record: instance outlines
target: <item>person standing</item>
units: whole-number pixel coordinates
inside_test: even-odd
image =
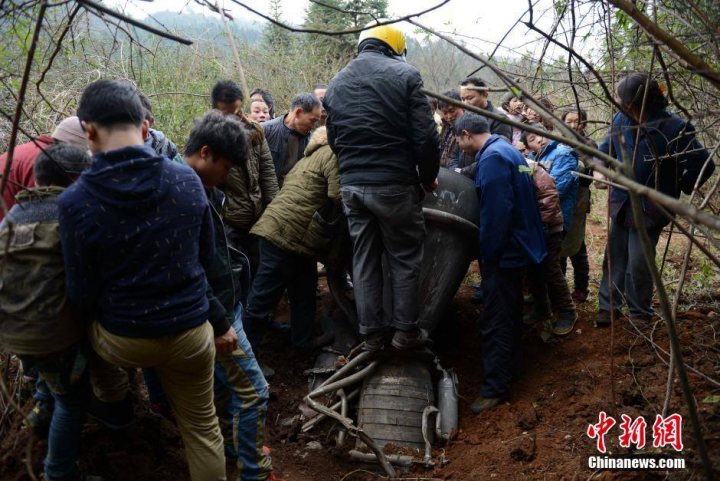
[[[631,162],[635,181],[678,199],[682,193],[691,194],[697,182],[701,186],[712,174],[715,168],[707,151],[695,137],[695,129],[691,123],[667,111],[668,101],[655,80],[642,73],[631,73],[619,81],[616,90],[617,98],[624,111],[615,114],[607,136],[598,149],[624,163]],[[627,303],[630,317],[640,321],[649,321],[655,313],[652,306],[653,281],[641,244],[628,193],[624,190],[611,187],[609,202],[611,222],[603,264],[603,273],[599,293],[599,308],[596,327],[609,327],[612,317],[611,308],[618,312],[624,298]],[[655,260],[655,250],[662,228],[671,221],[651,200],[641,198],[644,225],[653,247],[651,258]],[[613,303],[610,302],[610,290],[613,289]]]
[[[492,102],[489,99],[489,89],[485,82],[477,77],[470,77],[461,82],[460,91],[462,102],[493,113],[501,114],[502,112],[493,106]],[[491,133],[500,135],[510,143],[513,137],[513,131],[511,126],[494,119],[488,119]]]
[[[559,197],[563,220],[563,229],[559,232],[548,232],[546,237],[548,254],[547,258],[539,270],[533,270],[530,281],[530,288],[534,301],[534,313],[532,317],[537,322],[543,322],[555,312],[558,318],[553,327],[553,332],[558,335],[567,335],[572,331],[577,320],[577,313],[561,266],[560,255],[564,236],[572,227],[579,183],[578,177],[574,174],[578,169],[578,154],[568,146],[557,141],[551,141],[546,137],[525,131],[521,138],[527,149],[535,154],[535,160],[546,169],[554,181]],[[545,130],[541,124],[535,123],[529,125],[540,130]]]
[[[467,153],[476,153],[478,167],[475,182],[480,208],[479,236],[482,267],[482,288],[485,295],[481,326],[483,366],[484,377],[479,395],[470,407],[473,412],[479,413],[493,408],[509,396],[511,380],[519,374],[520,333],[522,322],[522,279],[527,268],[541,263],[547,255],[542,221],[531,170],[521,153],[498,135],[490,133],[490,127],[485,117],[467,112],[455,122],[455,131],[459,145]]]
[[[244,94],[238,85],[230,80],[221,80],[216,83],[211,92],[212,107],[224,114],[238,119],[244,126],[249,141],[247,161],[233,166],[228,177],[224,180],[222,188],[226,196],[226,204],[222,211],[231,244],[243,252],[249,258],[251,278],[257,270],[259,260],[258,239],[249,233],[252,227],[278,192],[278,187],[272,155],[262,127],[257,123],[247,118],[243,111]]]
[[[591,198],[590,187],[593,180],[586,178],[580,178],[576,204],[574,212],[574,219],[571,229],[563,243],[561,265],[563,272],[566,272],[568,255],[573,268],[574,288],[571,295],[576,304],[587,301],[589,293],[589,274],[590,270],[587,249],[585,240],[587,216],[591,209]],[[594,148],[598,147],[597,143],[588,136],[585,130],[587,122],[587,112],[582,109],[564,110],[561,120],[572,129],[576,131],[582,140],[588,145]],[[585,174],[592,177],[594,172],[586,166],[582,166]]]
[[[65,119],[59,123],[51,135],[40,135],[29,142],[15,147],[12,162],[8,175],[8,181],[3,191],[2,196],[8,210],[16,203],[15,196],[23,190],[35,187],[34,168],[35,161],[39,154],[50,146],[56,143],[66,143],[84,150],[88,150],[88,144],[77,117],[73,116]],[[7,152],[0,155],[0,181],[4,171],[8,156]],[[0,222],[6,214],[0,208]]]
[[[209,285],[208,296],[209,302],[216,307],[210,311],[232,325],[238,340],[234,349],[216,346],[214,388],[214,400],[225,444],[226,456],[237,459],[239,481],[257,481],[274,480],[270,456],[264,451],[266,418],[269,398],[269,389],[245,332],[239,280],[232,271],[229,246],[221,214],[224,194],[216,187],[227,179],[229,165],[237,165],[246,162],[247,141],[245,125],[234,116],[225,116],[215,110],[196,120],[185,146],[185,156],[188,164],[199,176],[207,194],[212,215],[215,237],[215,255],[212,263],[205,270]]]
[[[419,302],[418,283],[426,231],[422,208],[423,189],[430,191],[436,188],[439,165],[438,135],[430,106],[421,90],[423,84],[419,71],[405,62],[406,40],[401,31],[391,24],[365,29],[358,40],[358,56],[334,77],[327,90],[324,102],[327,113],[327,128],[329,144],[338,157],[342,200],[353,245],[353,280],[361,334],[365,336],[367,350],[381,350],[388,342],[400,350],[423,346],[426,335],[418,327]],[[393,312],[383,312],[383,293],[384,279],[389,279]],[[389,277],[384,276],[381,260],[386,255]]]
[[[66,271],[66,289],[68,297],[84,314],[96,319],[89,328],[90,341],[95,351],[107,362],[130,368],[154,367],[176,415],[193,481],[224,481],[226,477],[223,441],[213,403],[213,375],[215,346],[235,348],[237,336],[225,317],[211,325],[204,266],[212,262],[214,246],[211,212],[202,184],[192,168],[172,161],[143,144],[146,133],[145,113],[137,90],[126,82],[99,79],[86,87],[79,102],[78,115],[94,155],[91,167],[59,197],[59,226]]]
[[[262,124],[273,159],[278,186],[282,187],[285,176],[303,156],[304,151],[309,142],[311,132],[321,117],[321,103],[313,93],[302,93],[293,98],[289,113],[283,116],[277,117]]]

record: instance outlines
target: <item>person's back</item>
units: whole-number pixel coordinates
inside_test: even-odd
[[[173,333],[205,322],[208,305],[204,295],[205,279],[199,256],[212,250],[212,236],[209,227],[209,211],[202,186],[190,168],[172,162],[145,146],[137,145],[95,155],[92,167],[60,197],[60,203],[64,225],[64,237],[74,249],[66,254],[74,259],[70,266],[85,277],[75,276],[67,289],[73,300],[89,311],[100,310],[99,320],[110,332],[130,336],[152,336]]]
[[[330,144],[338,157],[342,185],[399,183],[397,184],[418,184],[417,167],[420,163],[421,182],[432,183],[438,171],[432,165],[436,160],[429,151],[437,148],[438,140],[432,113],[423,94],[418,90],[423,86],[419,72],[409,64],[387,56],[378,49],[371,46],[366,48],[332,80],[324,100],[328,115],[328,132]]]
[[[502,267],[518,267],[540,262],[545,255],[544,235],[534,186],[529,167],[520,152],[500,137],[493,135],[479,154],[478,169],[476,177],[476,185],[480,196],[481,212],[480,225],[481,251],[484,262],[496,262]]]
[[[107,362],[130,368],[154,367],[176,413],[193,481],[225,481],[223,444],[212,399],[212,380],[215,350],[213,338],[230,330],[225,317],[208,324],[207,282],[201,261],[209,264],[214,253],[213,228],[209,205],[201,182],[190,167],[173,162],[144,145],[144,111],[138,93],[132,85],[121,81],[99,80],[86,87],[79,102],[78,113],[94,156],[92,167],[70,188],[59,197],[60,231],[64,252],[68,295],[84,312],[99,320],[90,326],[89,337],[94,350]]]
[[[73,313],[65,293],[65,273],[58,224],[58,197],[77,175],[90,164],[88,155],[73,146],[58,144],[47,149],[36,168],[42,176],[37,186],[18,195],[18,200],[0,225],[0,242],[8,248],[0,253],[0,262],[4,265],[3,280],[0,290],[0,344],[13,353],[24,355],[45,355],[62,351],[78,342],[82,335],[83,325]],[[54,162],[62,163],[64,170],[59,174]]]
[[[78,454],[88,392],[88,377],[85,369],[87,354],[84,344],[86,328],[82,318],[76,315],[65,294],[65,273],[58,224],[58,196],[91,162],[85,151],[66,144],[57,144],[48,147],[33,160],[33,174],[38,186],[18,194],[17,202],[0,225],[0,241],[4,247],[0,253],[0,262],[4,266],[0,286],[0,348],[18,356],[22,361],[25,372],[38,372],[53,400],[48,439],[48,450],[44,465],[44,479],[51,481],[61,479],[76,479],[79,473],[76,463]]]

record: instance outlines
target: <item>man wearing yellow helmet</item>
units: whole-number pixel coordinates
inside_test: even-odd
[[[418,71],[405,62],[406,42],[403,33],[392,25],[379,25],[365,30],[360,37],[358,47],[359,54],[331,81],[324,99],[329,144],[338,157],[343,204],[354,246],[353,261],[353,279],[361,334],[365,335],[367,350],[379,350],[391,342],[395,348],[406,349],[422,346],[425,336],[418,328],[418,283],[425,233],[425,225],[422,210],[423,186],[427,190],[435,189],[439,163],[438,137],[429,103],[421,92],[422,80]],[[383,269],[381,263],[382,255],[386,256],[392,295],[392,312],[383,312]]]

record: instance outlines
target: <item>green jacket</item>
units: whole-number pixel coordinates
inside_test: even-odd
[[[249,230],[278,192],[278,186],[272,156],[260,124],[241,118],[246,130],[251,145],[246,166],[232,168],[223,189],[227,197],[227,203],[223,216],[228,225],[236,229]]]
[[[344,222],[340,209],[340,183],[337,158],[329,146],[325,127],[320,127],[314,132],[302,158],[286,176],[281,190],[252,229],[251,233],[261,236],[286,251],[309,256],[319,256],[328,248],[334,233]]]
[[[35,188],[18,194],[17,201],[0,226],[0,306],[0,345],[6,350],[18,355],[41,356],[59,352],[77,343],[84,336],[84,323],[74,315],[65,292],[65,270],[59,232],[57,198],[64,189],[52,186]]]

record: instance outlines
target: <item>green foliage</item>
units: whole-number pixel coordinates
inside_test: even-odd
[[[387,16],[387,0],[323,0],[324,6],[317,3],[311,3],[307,11],[304,27],[329,31],[339,31],[361,27],[375,18],[381,18]],[[338,35],[330,36],[319,34],[309,34],[304,39],[304,45],[313,49],[316,54],[320,55],[332,62],[342,60],[347,61],[355,55],[359,34]]]

